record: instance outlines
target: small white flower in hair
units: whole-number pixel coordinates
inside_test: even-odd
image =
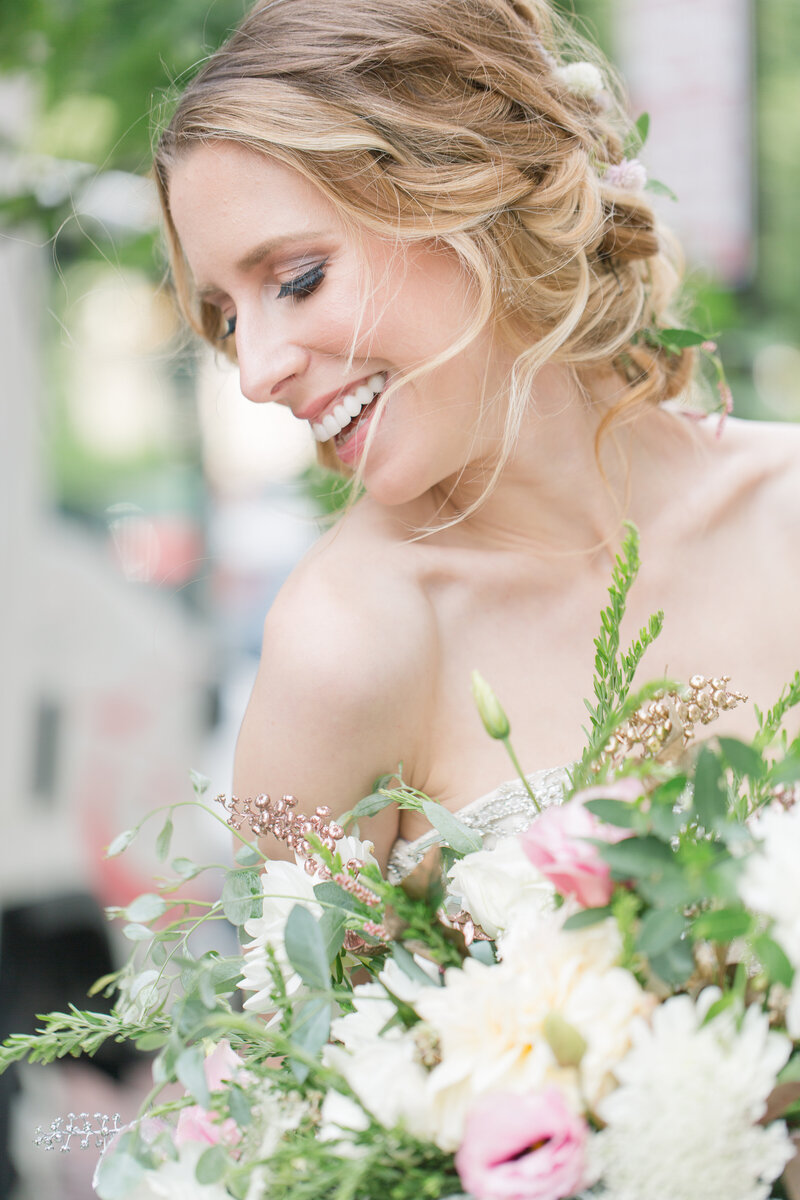
[[[607,186],[633,192],[639,192],[644,189],[648,179],[646,167],[638,159],[630,159],[607,167],[603,175],[603,181]]]
[[[557,68],[554,73],[556,77],[572,94],[591,100],[597,101],[601,96],[604,89],[604,81],[601,72],[594,64],[585,61],[567,64]]]

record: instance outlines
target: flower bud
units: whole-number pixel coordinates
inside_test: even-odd
[[[489,685],[477,671],[472,671],[472,691],[483,725],[491,737],[501,740],[508,738],[510,731],[510,725],[507,716],[492,689]]]
[[[543,1022],[542,1031],[560,1067],[578,1067],[587,1049],[587,1043],[577,1029],[556,1012],[550,1012]]]

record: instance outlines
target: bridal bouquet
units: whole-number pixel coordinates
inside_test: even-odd
[[[757,712],[754,742],[696,736],[722,711],[744,701],[726,678],[695,676],[685,688],[664,681],[632,693],[632,676],[662,621],[658,614],[627,651],[620,650],[619,626],[638,562],[635,532],[630,530],[618,559],[598,639],[586,751],[571,772],[564,805],[548,808],[521,834],[486,843],[459,818],[393,775],[336,825],[324,808],[303,817],[292,799],[223,800],[224,813],[198,796],[198,803],[238,830],[243,843],[215,904],[194,905],[183,892],[201,868],[184,858],[173,858],[169,875],[120,914],[135,951],[131,964],[102,985],[117,989],[110,1016],[77,1010],[45,1016],[35,1037],[10,1037],[0,1050],[0,1064],[95,1051],[106,1038],[126,1039],[153,1055],[153,1092],[137,1121],[122,1129],[110,1118],[57,1120],[38,1140],[61,1147],[73,1139],[102,1145],[94,1186],[102,1200],[456,1200],[559,1200],[570,1197],[616,1200],[756,1200],[800,1197],[800,744],[781,731],[785,715],[800,699],[800,672],[768,713]],[[356,823],[389,803],[422,811],[441,837],[435,856],[399,886],[385,879]],[[239,928],[242,953],[193,952],[193,932],[200,923],[225,920]],[[487,732],[511,745],[508,719],[487,684],[475,676],[475,695]],[[247,839],[269,832],[295,852],[291,861],[267,860]],[[163,860],[171,854],[169,814],[157,842]],[[137,831],[127,831],[108,850],[120,853]]]

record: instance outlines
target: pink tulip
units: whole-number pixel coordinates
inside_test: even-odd
[[[196,1104],[180,1110],[174,1139],[177,1147],[189,1142],[213,1145],[221,1141],[231,1145],[238,1141],[240,1134],[235,1122],[230,1118],[220,1123],[215,1113]],[[221,1040],[203,1063],[206,1081],[210,1092],[220,1090],[224,1081],[232,1079],[241,1066],[241,1061],[226,1040]]]
[[[583,908],[602,907],[609,903],[613,890],[610,870],[589,838],[614,843],[632,835],[630,830],[603,823],[584,806],[588,800],[610,798],[631,802],[642,794],[641,782],[631,777],[615,783],[588,788],[575,794],[567,803],[546,809],[521,836],[521,845],[532,862],[562,895],[575,897]]]
[[[550,1087],[540,1093],[519,1095],[511,1093],[488,1094],[473,1107],[466,1121],[463,1141],[454,1159],[463,1187],[479,1200],[557,1200],[574,1195],[580,1190],[585,1171],[586,1123],[568,1109],[558,1088]]]

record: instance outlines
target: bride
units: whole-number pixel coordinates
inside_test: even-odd
[[[342,813],[401,763],[404,780],[455,810],[488,808],[510,771],[503,747],[484,735],[469,689],[473,668],[489,679],[509,715],[518,756],[528,769],[554,768],[579,756],[598,620],[625,518],[640,529],[642,566],[623,629],[631,635],[660,607],[665,631],[649,653],[639,679],[723,673],[762,708],[771,704],[798,663],[800,437],[793,427],[689,416],[668,404],[691,387],[695,351],[665,349],[658,332],[676,325],[677,254],[651,210],[639,163],[625,163],[623,145],[630,128],[610,69],[563,27],[543,0],[275,0],[257,7],[188,87],[160,141],[155,161],[179,300],[196,331],[239,363],[242,391],[254,403],[280,403],[308,425],[322,461],[361,484],[363,494],[295,570],[266,618],[261,666],[236,749],[235,790],[240,796],[293,792],[306,812],[323,803]],[[428,827],[421,815],[389,808],[361,826],[385,864],[395,843],[421,838]],[[755,730],[751,705],[723,715],[718,728],[745,736]],[[558,777],[544,771],[532,778],[547,794]]]

